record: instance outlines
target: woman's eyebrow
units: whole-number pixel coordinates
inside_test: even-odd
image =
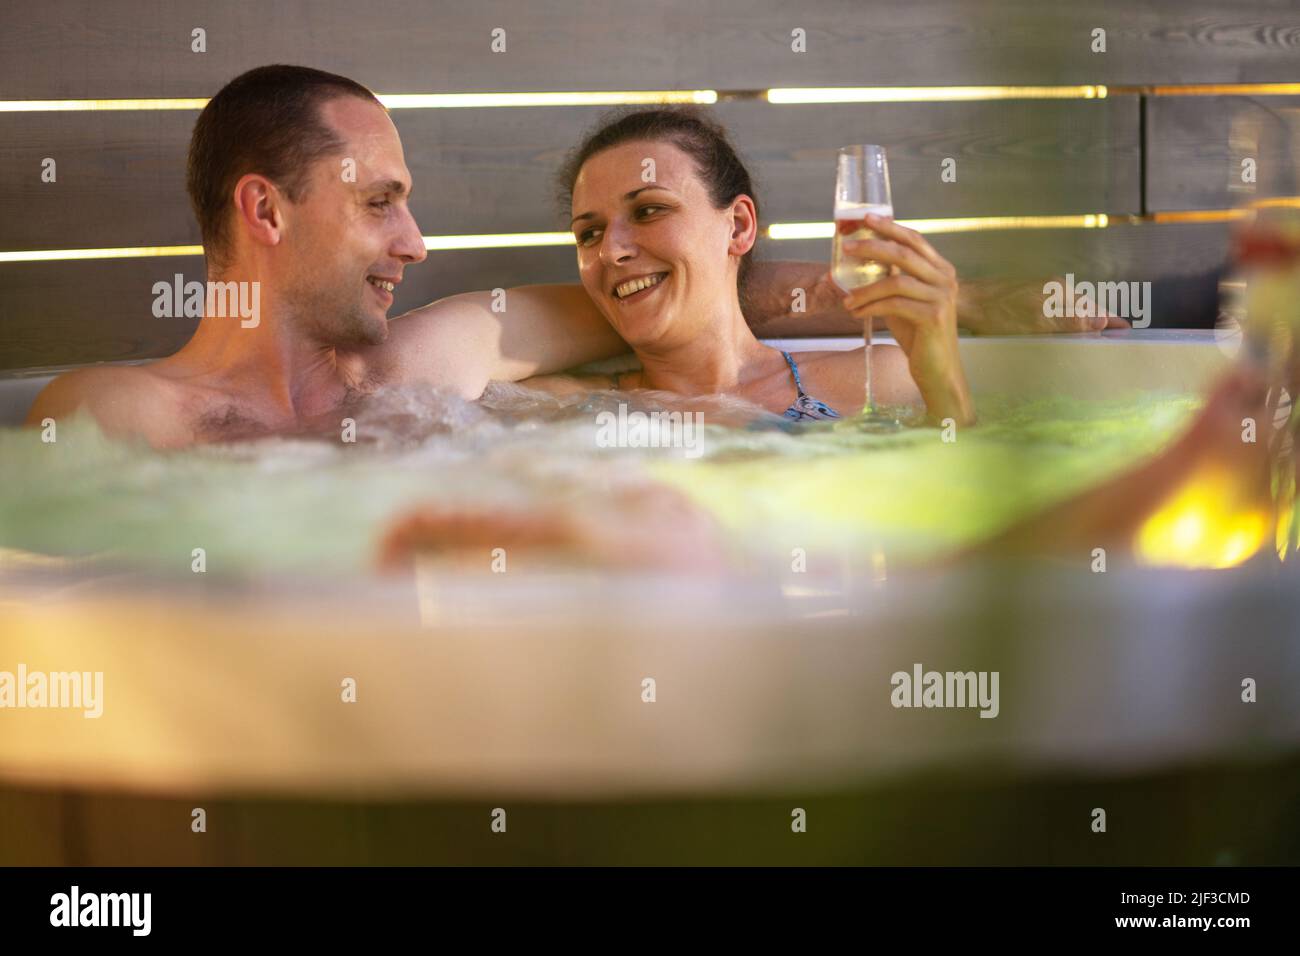
[[[633,199],[642,192],[654,189],[662,189],[667,190],[667,187],[656,184],[649,184],[624,194],[622,198],[625,202]],[[580,220],[595,218],[596,213],[592,212],[587,212],[574,217],[571,221],[570,228]]]

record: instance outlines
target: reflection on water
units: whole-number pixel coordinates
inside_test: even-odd
[[[1108,400],[985,401],[981,424],[944,443],[938,429],[913,429],[889,436],[845,432],[823,424],[791,429],[783,420],[733,399],[683,400],[655,393],[600,392],[557,398],[514,385],[493,385],[479,404],[423,387],[407,386],[378,393],[347,414],[356,420],[356,442],[342,442],[339,424],[317,425],[312,434],[170,452],[108,440],[87,419],[60,424],[57,444],[42,444],[38,430],[1,429],[0,547],[57,555],[112,554],[154,569],[189,574],[192,548],[205,548],[209,573],[254,573],[270,570],[332,573],[370,567],[378,530],[391,515],[416,502],[576,509],[621,485],[650,478],[677,487],[715,514],[741,549],[788,560],[792,547],[859,552],[871,561],[923,559],[997,530],[1026,512],[1070,494],[1159,449],[1200,402],[1192,396],[1161,396]],[[704,413],[700,456],[690,459],[681,448],[600,447],[598,417],[624,403],[631,412],[693,411]]]

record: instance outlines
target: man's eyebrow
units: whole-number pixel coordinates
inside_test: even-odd
[[[625,202],[633,199],[640,193],[647,190],[656,189],[668,189],[658,184],[649,184],[624,194],[622,198]],[[573,224],[581,220],[594,218],[596,214],[593,212],[587,212],[574,217],[571,221],[570,228],[572,228]]]
[[[377,181],[364,188],[368,192],[390,192],[395,193],[400,196],[409,193],[406,184],[398,180],[383,180]]]

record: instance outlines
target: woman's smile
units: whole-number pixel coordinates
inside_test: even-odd
[[[661,272],[630,278],[615,285],[612,291],[613,297],[622,305],[630,305],[650,297],[668,280],[669,276],[668,272]]]

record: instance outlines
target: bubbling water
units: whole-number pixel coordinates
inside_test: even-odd
[[[0,484],[0,548],[52,556],[102,556],[162,574],[190,575],[192,549],[205,548],[209,574],[255,575],[270,572],[322,575],[369,573],[381,531],[396,514],[431,501],[450,508],[580,509],[622,485],[655,481],[678,489],[717,517],[735,544],[764,566],[788,567],[791,547],[854,551],[882,547],[907,560],[924,559],[997,530],[1028,511],[1061,498],[1157,450],[1199,402],[1186,397],[982,404],[982,424],[949,446],[927,428],[886,436],[839,432],[828,425],[799,426],[732,398],[688,399],[664,393],[597,391],[559,398],[519,385],[493,385],[477,404],[428,387],[404,386],[381,390],[348,412],[356,420],[356,442],[341,441],[338,430],[166,452],[107,438],[88,417],[60,422],[57,444],[42,444],[26,429],[0,429],[0,458],[6,462],[6,481]],[[703,414],[702,456],[692,460],[680,448],[601,447],[596,417],[621,405],[637,411],[697,411]]]

